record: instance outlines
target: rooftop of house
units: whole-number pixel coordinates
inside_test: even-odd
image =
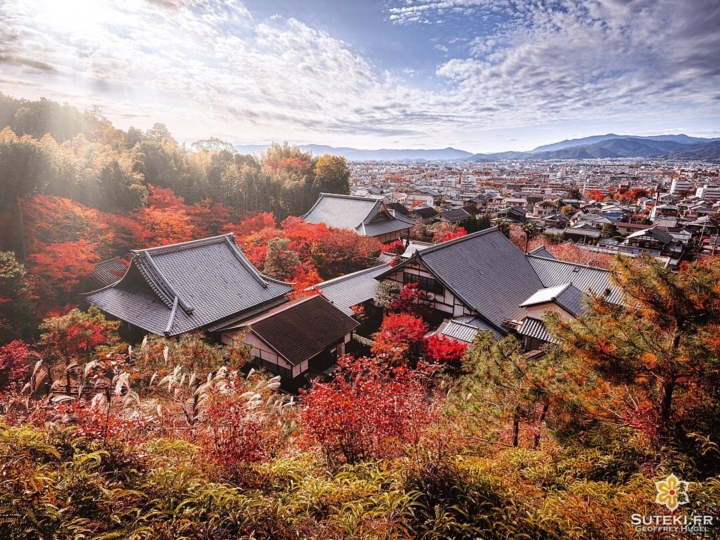
[[[673,240],[672,236],[668,232],[664,231],[657,227],[651,227],[631,234],[626,237],[626,241],[646,236],[649,236],[659,241],[664,244],[670,244]]]
[[[461,221],[467,219],[471,215],[462,208],[455,208],[448,210],[444,211],[441,215],[441,220],[454,222],[455,221]]]
[[[329,301],[344,313],[351,316],[353,313],[351,307],[371,299],[375,297],[379,283],[375,278],[390,268],[390,264],[383,264],[378,266],[363,270],[314,285],[312,289],[320,290],[321,294]]]
[[[559,286],[545,288],[537,291],[520,305],[522,307],[528,307],[551,303],[557,304],[570,314],[576,316],[582,312],[584,308],[583,302],[585,295],[576,287],[571,283],[567,283]]]
[[[388,275],[417,260],[434,274],[441,283],[468,306],[476,311],[497,330],[502,331],[504,322],[509,319],[520,320],[524,315],[524,308],[519,307],[520,303],[544,285],[523,253],[512,244],[497,228],[493,227],[418,251],[408,260],[386,271],[383,275]]]
[[[321,193],[318,199],[313,206],[302,218],[311,223],[324,223],[330,227],[353,230],[364,236],[377,236],[411,228],[415,224],[412,220],[404,216],[399,212],[390,213],[385,208],[382,199],[374,198],[368,198],[345,195]]]
[[[286,294],[293,289],[290,284],[275,280],[261,274],[245,257],[237,246],[232,234],[219,236],[154,248],[133,251],[131,265],[120,280],[104,288],[85,294],[86,300],[111,315],[152,333],[172,336],[204,327],[258,306],[286,301]]]
[[[254,334],[294,366],[317,355],[333,345],[345,335],[357,328],[360,323],[350,317],[320,295],[316,295],[291,302],[242,323],[241,327],[249,327]]]

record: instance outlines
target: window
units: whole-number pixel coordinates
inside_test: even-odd
[[[409,283],[418,283],[418,287],[423,290],[437,294],[443,294],[443,288],[435,279],[415,274],[407,273],[403,273],[403,284],[405,285]]]

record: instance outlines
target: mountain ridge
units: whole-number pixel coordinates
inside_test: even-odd
[[[314,144],[298,145],[301,151],[318,155],[327,154],[343,156],[349,161],[458,161],[463,160],[479,162],[572,159],[607,159],[630,158],[667,159],[687,160],[700,159],[712,161],[720,160],[720,138],[707,138],[691,137],[686,135],[624,136],[611,133],[577,139],[572,139],[538,147],[528,152],[513,151],[476,154],[450,147],[439,149],[386,149],[372,150]],[[234,147],[239,153],[258,154],[266,150],[270,145],[235,145]]]

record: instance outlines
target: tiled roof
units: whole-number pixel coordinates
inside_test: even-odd
[[[375,296],[379,283],[375,278],[389,268],[389,264],[385,264],[379,266],[363,270],[315,285],[314,287],[320,289],[322,295],[345,314],[351,316],[353,313],[350,307],[371,299]]]
[[[340,340],[347,334],[359,326],[358,322],[344,314],[321,296],[316,295],[308,298],[287,304],[270,314],[247,322],[252,332],[294,366],[313,357]]]
[[[205,239],[138,251],[134,251],[130,269],[121,280],[113,285],[86,295],[87,301],[98,306],[103,311],[152,333],[174,335],[205,327],[223,319],[266,303],[272,303],[292,290],[291,285],[264,276],[253,267],[236,245],[232,235],[225,235]]]
[[[526,315],[524,308],[519,307],[520,303],[544,285],[523,253],[495,227],[452,240],[415,253],[412,258],[386,273],[410,263],[416,259],[435,275],[437,279],[467,306],[476,311],[497,330],[503,332],[502,325],[507,319],[520,320]]]
[[[410,241],[410,242],[401,256],[404,258],[408,258],[412,256],[416,251],[420,250],[427,249],[433,246],[435,244],[425,242],[417,241]]]
[[[441,219],[447,221],[461,221],[468,218],[470,215],[464,209],[460,208],[448,210],[441,213]]]
[[[499,340],[502,336],[498,331],[479,318],[471,316],[465,316],[445,321],[439,328],[437,333],[447,336],[454,339],[468,343],[472,343],[479,331],[490,332]]]
[[[611,294],[605,298],[610,302],[619,304],[623,302],[621,289],[610,281],[610,271],[577,264],[535,256],[530,253],[527,258],[545,287],[553,287],[565,284],[571,283],[582,292],[597,295],[603,295],[607,289]]]
[[[121,279],[127,270],[128,265],[118,257],[113,258],[96,264],[92,272],[92,276],[100,283],[104,286],[110,285]]]
[[[382,199],[357,197],[344,195],[321,193],[319,198],[310,210],[302,218],[311,223],[324,223],[329,227],[353,230],[364,236],[377,236],[411,228],[415,222],[398,212],[393,215],[383,209]]]
[[[309,223],[324,223],[330,227],[355,230],[364,222],[368,222],[378,211],[382,203],[381,199],[356,197],[343,195],[321,193],[318,199],[311,209],[302,217]]]
[[[626,240],[632,239],[644,236],[650,236],[665,244],[672,242],[672,236],[668,232],[660,230],[656,227],[652,227],[631,234],[626,237]]]
[[[434,208],[427,206],[420,206],[411,210],[411,214],[412,213],[423,219],[428,219],[437,216],[438,212]]]
[[[556,260],[556,257],[555,257],[547,250],[545,246],[541,246],[529,252],[529,255],[533,255],[550,259]]]
[[[570,314],[575,316],[582,312],[584,308],[583,300],[584,294],[571,283],[567,283],[562,285],[539,290],[521,304],[521,307],[528,307],[553,302],[557,304]]]
[[[544,322],[538,319],[527,317],[517,331],[521,335],[538,339],[546,342],[557,343],[550,335],[546,327]]]
[[[359,233],[365,236],[379,236],[383,234],[410,229],[415,225],[415,222],[408,218],[399,214],[397,214],[394,219],[388,219],[376,220],[366,224],[362,224],[358,229]]]
[[[386,208],[390,210],[394,210],[396,212],[405,216],[409,216],[411,211],[402,204],[397,202],[391,202],[386,204]]]

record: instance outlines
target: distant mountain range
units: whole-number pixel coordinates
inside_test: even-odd
[[[414,161],[418,160],[433,161],[465,160],[473,157],[472,153],[452,148],[423,150],[403,149],[396,150],[392,149],[368,150],[340,147],[334,147],[322,145],[308,144],[310,145],[297,145],[302,152],[311,152],[316,156],[326,154],[343,156],[349,161]],[[257,154],[266,150],[270,145],[236,145],[235,147],[238,152],[245,154]]]
[[[635,158],[682,160],[702,160],[713,161],[720,160],[720,138],[712,139],[695,138],[684,135],[637,137],[610,134],[565,141],[558,143],[539,147],[530,152],[512,152],[488,154],[475,154],[468,160],[475,161],[522,160],[550,160],[567,159],[571,160],[590,159]]]
[[[304,152],[310,152],[314,155],[330,154],[343,156],[349,161],[447,161],[464,160],[480,162],[537,160],[563,160],[633,158],[720,161],[720,138],[700,138],[683,135],[667,135],[642,137],[608,134],[564,141],[539,147],[529,152],[506,152],[482,154],[474,154],[453,148],[420,150],[403,149],[399,150],[387,149],[367,150],[311,144],[298,146]],[[266,150],[269,145],[235,145],[236,151],[245,154],[257,154]]]

